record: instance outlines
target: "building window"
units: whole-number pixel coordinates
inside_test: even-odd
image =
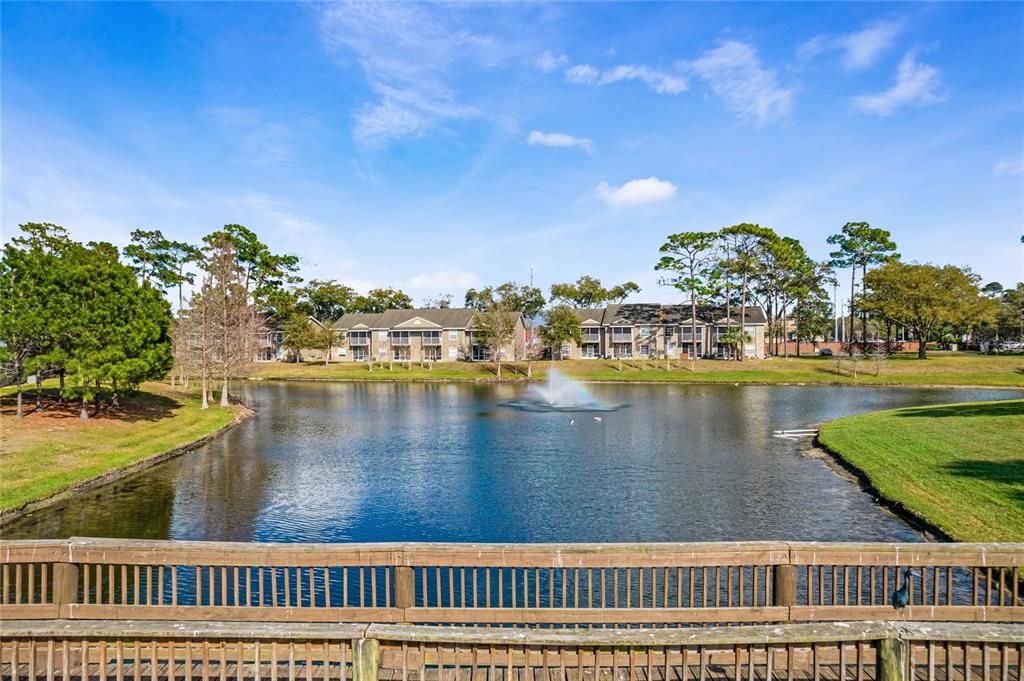
[[[441,361],[441,348],[437,345],[425,347],[423,350],[423,358],[427,361]]]
[[[274,357],[273,350],[270,348],[261,348],[257,354],[257,361],[266,362],[273,361]]]
[[[440,331],[426,331],[422,333],[422,346],[438,346],[441,344]]]
[[[452,342],[454,342],[458,340],[458,331],[456,330],[449,330],[448,333],[448,340]]]
[[[650,344],[641,344],[639,347],[639,352],[642,357],[647,357],[650,353]]]
[[[366,361],[367,357],[367,349],[362,346],[352,347],[352,355],[354,361]]]
[[[571,344],[563,344],[561,347],[561,358],[565,359],[571,357]]]
[[[366,332],[350,332],[348,335],[348,343],[350,347],[361,346],[367,346],[369,343],[369,334]]]
[[[408,331],[400,331],[396,332],[391,332],[390,337],[391,344],[394,346],[408,346],[410,341],[409,340],[410,336]]]
[[[409,347],[405,346],[398,346],[393,348],[393,354],[392,356],[394,360],[403,360],[401,361],[409,360],[410,356],[410,351]]]
[[[589,359],[597,358],[599,353],[599,345],[595,343],[591,344],[584,344],[582,348],[582,357],[585,358],[591,358]]]
[[[483,346],[474,344],[472,347],[472,352],[471,356],[474,361],[489,361],[491,358],[490,348]]]
[[[651,335],[651,330],[649,326],[642,326],[640,327],[639,328],[639,334],[644,337]]]

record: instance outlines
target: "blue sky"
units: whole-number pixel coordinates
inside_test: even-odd
[[[851,219],[890,229],[906,259],[968,265],[984,277],[1008,284],[1024,279],[1024,42],[1024,4],[425,4],[131,3],[3,3],[2,7],[3,232],[6,240],[22,221],[53,221],[67,226],[77,238],[124,242],[132,228],[158,228],[176,238],[195,241],[222,224],[237,221],[257,231],[275,250],[299,254],[305,276],[343,280],[356,287],[397,286],[419,299],[510,279],[547,285],[591,273],[610,284],[632,278],[645,288],[636,300],[669,301],[674,295],[656,284],[657,249],[669,232],[757,222],[801,239],[814,257],[827,256],[825,238]]]

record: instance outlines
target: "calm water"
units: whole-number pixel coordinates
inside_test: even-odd
[[[824,540],[921,540],[908,526],[878,509],[858,487],[834,474],[822,461],[800,455],[798,443],[771,437],[771,430],[806,427],[842,415],[897,406],[1017,396],[1006,391],[805,387],[601,385],[591,388],[601,400],[632,405],[595,421],[590,414],[524,413],[499,407],[497,403],[521,396],[525,388],[510,386],[277,383],[244,385],[239,390],[258,416],[201,449],[60,506],[40,512],[4,530],[6,538],[82,536],[304,542],[369,541],[671,541],[783,539]]]

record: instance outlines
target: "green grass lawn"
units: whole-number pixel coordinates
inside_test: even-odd
[[[556,362],[555,366],[572,377],[588,381],[649,381],[747,383],[789,383],[867,385],[970,385],[1024,388],[1024,356],[989,356],[961,353],[933,353],[929,360],[917,360],[915,355],[897,355],[878,364],[868,360],[858,363],[855,377],[853,364],[846,359],[810,357],[743,361],[703,360],[697,363],[697,372],[691,372],[687,363],[676,362],[666,369],[666,362],[631,360],[620,365],[616,360],[577,360]],[[377,365],[371,373],[364,364],[347,362],[294,364],[274,362],[257,366],[251,377],[267,379],[347,380],[401,381],[418,380],[488,381],[496,379],[492,363],[445,362],[436,364],[432,370],[413,364],[411,369],[397,363],[389,371],[388,364]],[[503,380],[526,380],[526,363],[503,363]],[[533,379],[543,380],[550,362],[533,362]]]
[[[15,400],[12,389],[4,389],[0,404],[0,511],[19,507],[27,502],[51,496],[73,485],[190,443],[214,432],[232,422],[241,411],[236,407],[225,409],[214,406],[207,410],[200,410],[197,395],[174,390],[163,384],[144,384],[140,393],[122,399],[122,408],[106,411],[87,421],[78,420],[78,403],[72,403],[63,408],[50,404],[42,412],[34,412],[34,389],[24,395],[26,418],[15,419]]]
[[[1024,400],[1001,401],[899,409],[846,417],[825,424],[820,431],[820,442],[862,472],[886,499],[897,503],[958,541],[1024,541]]]

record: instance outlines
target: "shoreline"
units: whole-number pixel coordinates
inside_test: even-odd
[[[28,501],[16,507],[0,510],[0,529],[26,516],[87,492],[123,479],[189,452],[215,439],[254,416],[256,412],[243,404],[231,405],[237,413],[230,423],[202,437],[169,450],[143,458],[126,466],[109,470],[82,481],[77,482],[49,495]]]
[[[959,384],[941,383],[859,383],[837,382],[724,380],[649,379],[597,379],[591,380],[569,376],[572,380],[582,384],[593,385],[716,385],[751,386],[830,387],[867,388],[911,388],[1024,391],[1024,385]],[[377,383],[448,384],[461,383],[479,385],[524,385],[542,383],[541,379],[523,377],[514,379],[476,378],[383,377],[314,377],[294,376],[290,377],[258,376],[241,379],[247,382],[257,383],[264,382],[335,383]]]
[[[847,479],[864,493],[870,495],[874,503],[881,509],[889,513],[921,534],[927,542],[955,542],[959,541],[912,509],[899,502],[883,495],[864,471],[847,460],[839,453],[820,442],[818,433],[814,434],[810,444],[817,456],[838,475]]]

